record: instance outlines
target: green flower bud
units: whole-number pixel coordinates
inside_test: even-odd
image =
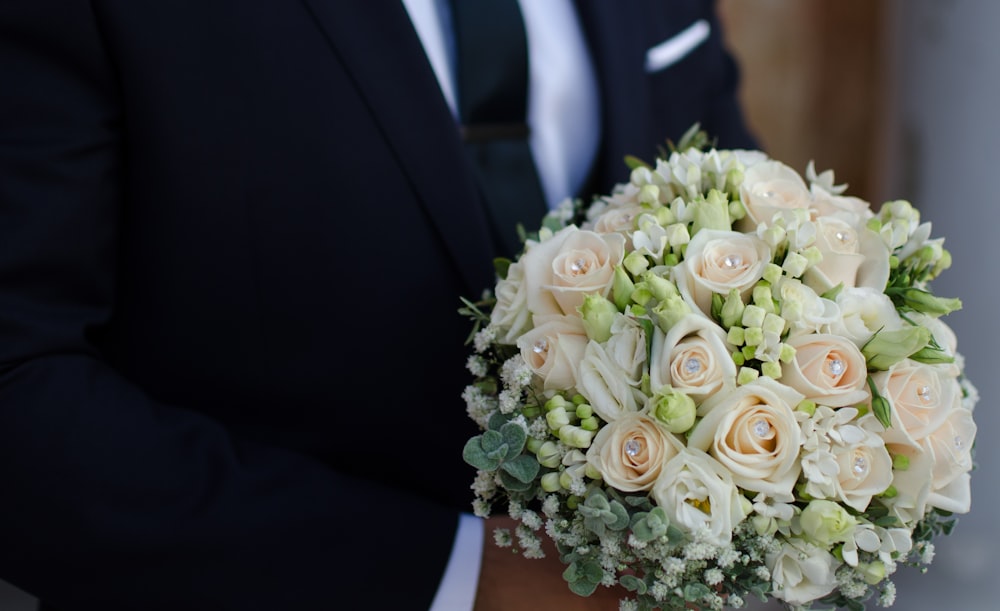
[[[585,464],[584,471],[584,475],[589,478],[593,480],[601,480],[602,476],[600,472],[588,462]]]
[[[659,203],[659,198],[660,190],[658,186],[651,184],[646,184],[639,189],[638,199],[640,204],[654,205]]]
[[[815,413],[817,406],[816,402],[808,399],[803,399],[798,405],[796,409],[805,413],[811,416]]]
[[[591,416],[580,420],[579,426],[584,429],[590,431],[597,431],[599,427],[599,421],[596,416]]]
[[[744,328],[744,341],[747,346],[757,346],[763,343],[764,337],[764,333],[762,328],[758,326]]]
[[[794,360],[796,352],[795,348],[788,344],[782,344],[780,349],[779,360],[783,363],[790,363]]]
[[[762,327],[767,312],[758,306],[754,305],[749,305],[745,307],[742,319],[742,325],[745,327]]]
[[[547,412],[560,407],[564,408],[568,406],[569,404],[563,396],[559,395],[555,395],[547,400],[544,406],[546,411]]]
[[[856,520],[838,503],[825,500],[812,500],[800,514],[800,524],[805,534],[818,545],[825,548],[836,542],[845,542],[852,534],[857,524]]]
[[[726,297],[721,310],[721,322],[724,328],[731,328],[738,324],[742,319],[745,308],[741,295],[737,289],[731,289]]]
[[[773,285],[777,284],[783,275],[783,271],[781,267],[773,263],[769,263],[765,268],[763,276],[763,279]]]
[[[602,343],[607,341],[612,336],[611,327],[619,312],[617,306],[606,298],[597,294],[587,294],[584,298],[584,303],[578,308],[580,313],[585,331],[590,339]]]
[[[740,367],[746,362],[746,358],[741,351],[737,350],[731,354],[732,359],[737,366]]]
[[[672,388],[668,386],[664,386],[655,392],[650,401],[650,414],[668,430],[672,433],[683,433],[689,430],[695,423],[697,408],[693,399],[683,392]]]
[[[738,373],[737,380],[738,385],[746,385],[759,377],[759,372],[754,369],[746,367],[741,367]]]
[[[540,482],[541,488],[545,491],[550,493],[559,491],[561,489],[560,478],[560,472],[550,472],[543,475]]]
[[[558,435],[561,441],[570,447],[579,448],[589,448],[596,431],[588,430],[572,424],[568,424],[559,428]]]
[[[742,346],[745,342],[745,329],[737,326],[731,326],[727,334],[727,342],[734,346]]]
[[[773,313],[768,313],[765,318],[762,328],[763,332],[778,335],[780,336],[784,331],[786,323],[785,319]]]
[[[776,362],[764,362],[761,366],[761,373],[767,377],[775,380],[780,378],[782,372],[780,363]]]
[[[656,209],[655,214],[657,222],[660,226],[666,227],[677,222],[676,216],[670,208],[665,206]]]
[[[632,294],[635,288],[633,281],[622,265],[615,267],[612,289],[612,294],[616,305],[620,311],[624,311],[632,298]]]
[[[794,278],[799,278],[809,266],[809,262],[807,258],[796,252],[789,252],[786,256],[782,266],[782,269],[790,276]]]
[[[912,308],[912,309],[935,317],[945,315],[962,308],[961,300],[957,298],[943,298],[935,296],[929,292],[914,288],[907,288],[895,293],[905,306]]]
[[[526,441],[526,447],[529,452],[537,454],[537,453],[543,444],[543,440],[532,437],[528,437]]]
[[[662,301],[672,297],[678,297],[680,294],[675,284],[669,280],[652,272],[646,272],[642,275],[641,279],[646,285],[655,299]]]
[[[860,562],[856,569],[866,583],[870,585],[875,585],[881,582],[886,576],[886,568],[883,562],[876,560],[870,563]]]
[[[765,536],[774,535],[778,529],[778,524],[776,519],[759,515],[753,515],[751,522],[755,531],[761,536]]]
[[[562,458],[559,451],[558,445],[552,441],[545,441],[535,453],[536,458],[543,467],[554,468],[560,464]]]
[[[649,263],[645,256],[639,252],[633,251],[626,256],[623,262],[624,267],[634,278],[639,276],[648,269]]]
[[[692,235],[703,229],[731,230],[732,224],[729,214],[729,203],[724,194],[713,188],[704,200],[697,202],[693,208]]]
[[[900,329],[888,331],[878,331],[861,349],[862,353],[866,359],[869,369],[876,370],[887,370],[894,364],[906,358],[920,350],[929,343],[932,337],[931,331],[925,327],[917,326],[907,326]]]
[[[823,260],[823,256],[819,248],[815,246],[811,246],[801,253],[807,260],[808,267],[813,267]]]
[[[577,404],[575,412],[578,419],[579,417],[581,420],[589,418],[593,415],[593,409],[591,405],[586,403]]]
[[[753,288],[752,295],[753,304],[760,307],[768,314],[774,314],[776,311],[771,289],[769,286],[758,285]]]
[[[658,326],[665,332],[685,316],[691,313],[691,307],[678,295],[676,296],[668,297],[653,308],[652,313],[656,318]]]
[[[546,414],[546,418],[549,428],[553,431],[557,431],[570,423],[570,418],[565,408],[561,407],[557,407]]]

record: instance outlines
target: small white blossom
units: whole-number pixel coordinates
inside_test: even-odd
[[[482,357],[478,355],[471,355],[467,360],[466,367],[471,374],[476,377],[484,377],[488,372],[488,365],[486,360]]]
[[[896,598],[896,585],[890,581],[886,581],[884,584],[878,600],[878,604],[883,607],[888,607],[893,605]]]
[[[718,585],[724,581],[725,575],[719,568],[712,568],[705,571],[704,578],[706,584],[712,586]]]
[[[474,339],[474,348],[479,353],[483,353],[495,342],[498,330],[497,328],[492,325],[488,325],[475,334]]]

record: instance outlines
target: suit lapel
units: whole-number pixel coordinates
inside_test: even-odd
[[[434,74],[402,3],[395,1],[340,2],[333,0],[303,0],[324,32],[333,51],[353,76],[373,115],[381,126],[385,138],[396,154],[400,167],[409,179],[423,207],[433,221],[467,287],[469,296],[476,296],[493,281],[491,258],[493,250],[487,222],[464,157],[454,120],[440,91]],[[456,134],[442,140],[441,134]]]

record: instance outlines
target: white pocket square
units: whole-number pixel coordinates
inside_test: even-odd
[[[680,60],[708,38],[711,28],[708,22],[703,19],[695,22],[681,32],[649,49],[646,54],[645,67],[646,71],[651,73],[662,70]]]

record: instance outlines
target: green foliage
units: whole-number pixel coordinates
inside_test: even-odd
[[[603,578],[603,570],[597,561],[592,559],[572,561],[563,573],[563,577],[567,582],[571,591],[581,596],[590,596],[600,584]]]

